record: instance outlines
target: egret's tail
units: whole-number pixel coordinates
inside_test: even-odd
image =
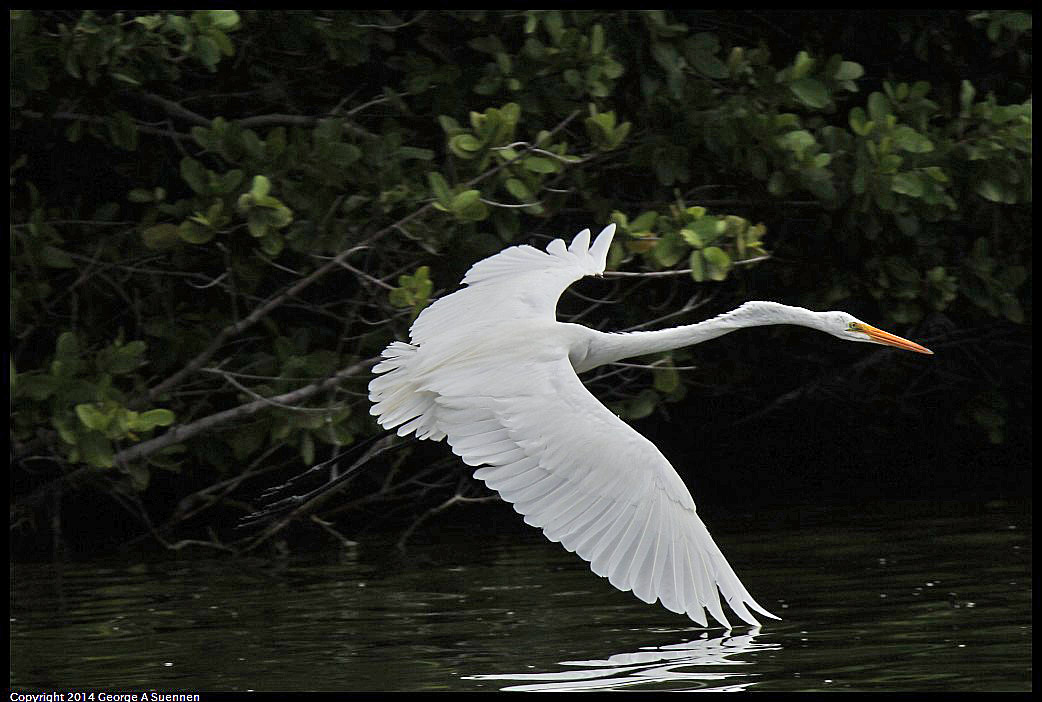
[[[373,372],[380,374],[369,383],[369,399],[373,403],[370,412],[381,426],[388,429],[398,426],[397,433],[401,437],[414,432],[419,439],[441,440],[446,435],[435,427],[435,393],[421,389],[410,367],[418,350],[418,346],[398,341],[392,343],[382,352],[383,360],[373,368]]]

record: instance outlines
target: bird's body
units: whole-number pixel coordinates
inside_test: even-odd
[[[474,473],[550,539],[577,553],[616,587],[708,625],[704,610],[729,627],[716,590],[745,622],[758,623],[750,609],[773,618],[745,589],[698,517],[689,489],[658,449],[593,397],[575,374],[633,356],[695,344],[743,327],[777,323],[801,324],[857,341],[872,341],[930,353],[918,345],[879,331],[842,312],[816,312],[769,302],[751,302],[707,322],[659,331],[611,334],[556,320],[556,301],[567,286],[583,276],[602,274],[614,229],[612,224],[590,246],[588,229],[578,235],[569,247],[554,239],[545,253],[529,246],[511,247],[474,265],[463,279],[466,287],[435,302],[418,316],[410,331],[410,343],[390,343],[368,389],[379,424],[422,439],[446,440],[467,465],[481,466]]]

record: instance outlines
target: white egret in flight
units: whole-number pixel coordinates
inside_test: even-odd
[[[742,621],[759,624],[749,609],[776,619],[747,592],[701,520],[687,486],[656,446],[607,409],[585,387],[576,374],[627,358],[697,344],[745,327],[786,323],[809,327],[849,341],[870,342],[930,354],[924,347],[871,326],[842,311],[821,312],[756,300],[701,323],[656,331],[608,333],[556,320],[556,305],[564,289],[583,276],[603,274],[615,224],[607,226],[590,246],[590,230],[581,231],[569,246],[555,238],[543,252],[529,245],[512,246],[473,265],[462,280],[465,287],[438,300],[421,312],[410,329],[410,343],[392,342],[384,351],[369,387],[371,410],[381,426],[435,441],[444,439],[468,466],[482,466],[473,473],[550,539],[589,562],[593,572],[649,604],[658,600],[668,609],[708,627],[705,610],[729,629],[717,589]]]

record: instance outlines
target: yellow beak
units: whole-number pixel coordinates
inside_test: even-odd
[[[920,345],[908,340],[873,327],[870,325],[862,323],[860,326],[860,330],[867,334],[874,341],[878,343],[906,350],[933,355],[932,351]]]

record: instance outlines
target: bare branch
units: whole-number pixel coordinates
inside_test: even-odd
[[[375,364],[380,359],[371,358],[351,366],[324,380],[278,396],[264,398],[213,414],[185,425],[176,426],[162,435],[135,445],[119,452],[114,457],[114,461],[121,465],[150,455],[166,447],[180,442],[230,421],[252,415],[275,404],[280,405],[292,405],[319,392],[333,387],[346,378],[352,377]]]
[[[482,503],[500,501],[499,495],[495,495],[475,498],[471,497],[465,497],[461,494],[457,493],[437,506],[428,510],[415,520],[401,535],[395,545],[400,549],[404,549],[405,543],[422,523],[441,512],[457,504],[466,503]]]
[[[60,111],[46,116],[64,121],[80,121],[103,125],[108,123],[106,118],[98,116]],[[136,122],[135,127],[140,132],[158,135],[168,137],[175,139],[191,139],[190,135],[184,134],[174,131],[156,128]],[[35,119],[43,119],[45,115],[41,113],[30,110],[22,110],[21,115]]]
[[[378,440],[356,461],[339,476],[308,494],[303,496],[288,498],[280,502],[291,505],[289,513],[268,527],[258,536],[252,539],[242,550],[244,552],[252,550],[270,538],[298,518],[313,511],[330,497],[342,490],[348,483],[345,479],[353,475],[357,469],[363,466],[378,455],[394,447],[395,436],[391,434]],[[277,513],[285,513],[286,507],[279,506]]]
[[[159,107],[172,116],[179,117],[198,126],[204,126],[208,127],[212,124],[212,120],[207,118],[184,107],[178,103],[151,93],[146,92],[141,94],[142,99]]]
[[[607,271],[602,275],[606,278],[634,277],[639,278],[659,278],[689,275],[693,272],[691,268],[660,271],[633,272],[613,271]],[[771,258],[768,254],[756,257],[732,262],[734,266],[751,264],[767,260]]]
[[[416,16],[409,20],[400,24],[392,25],[369,24],[353,23],[351,25],[360,28],[369,28],[387,31],[394,31],[409,26],[423,18],[427,14],[428,10],[423,10],[418,12]]]

